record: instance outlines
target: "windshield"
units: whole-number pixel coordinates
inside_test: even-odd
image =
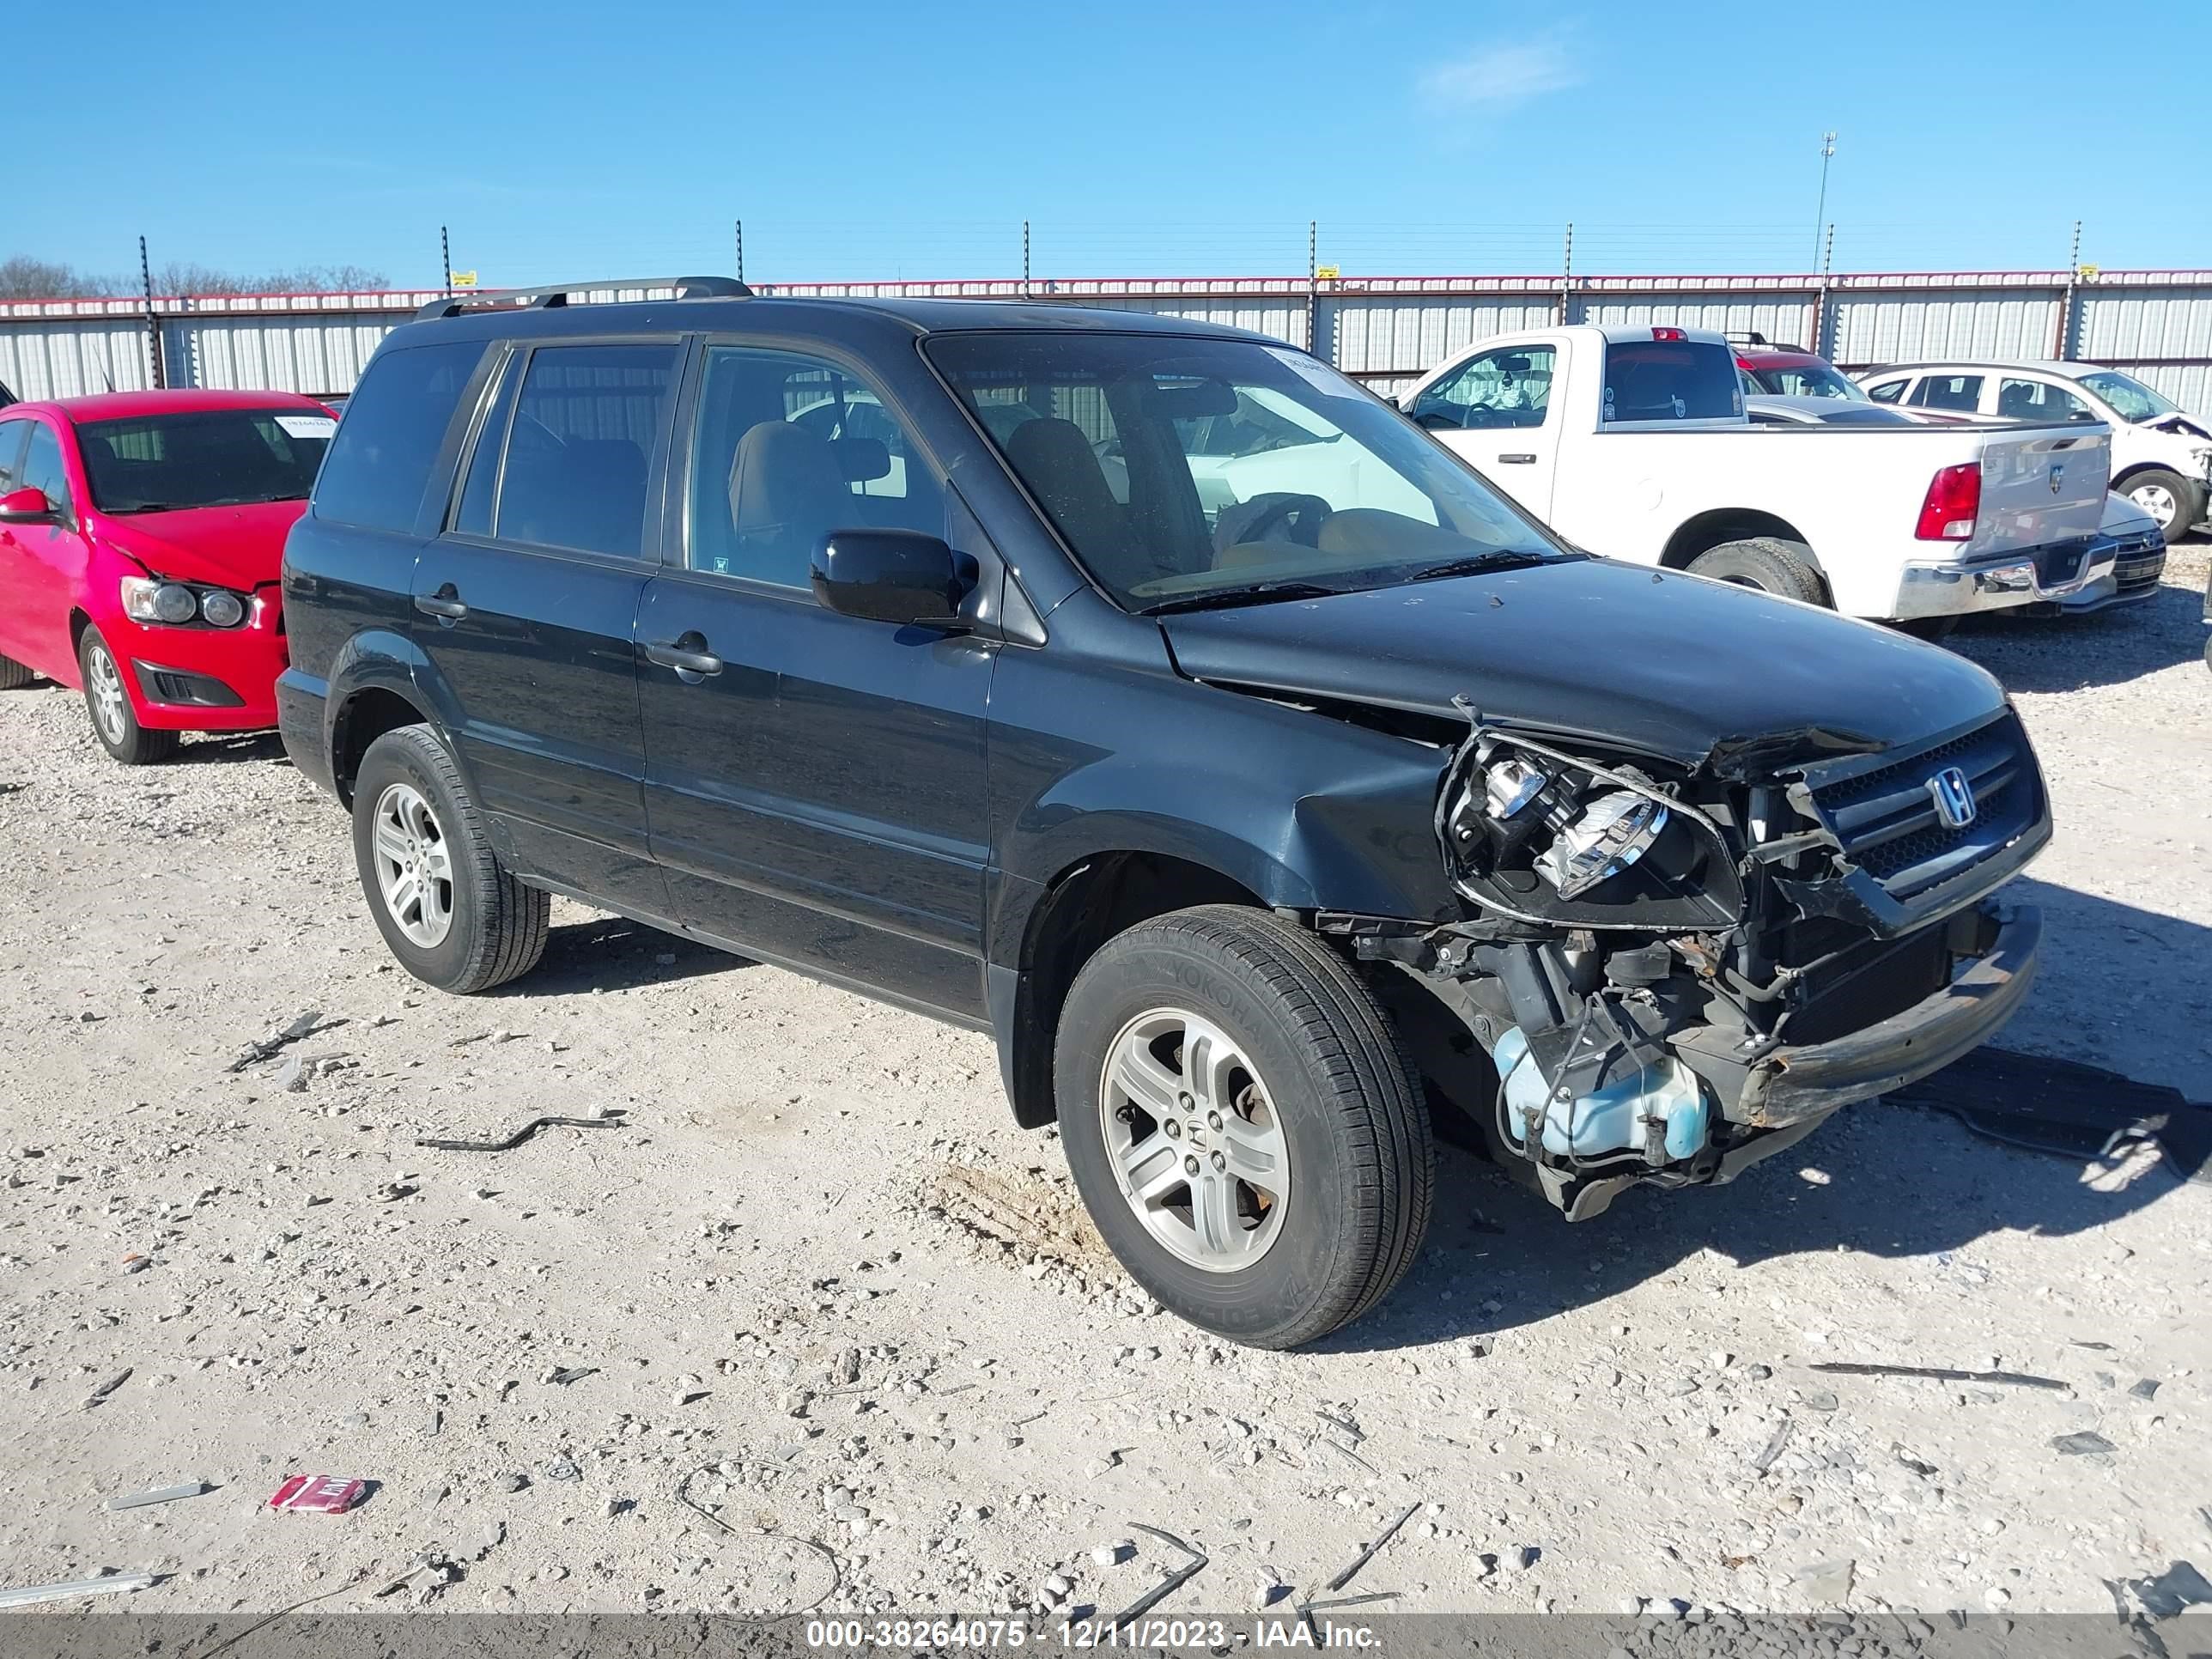
[[[307,499],[336,423],[329,415],[302,409],[198,410],[85,423],[77,428],[80,450],[94,504],[103,512],[116,514]]]
[[[1549,559],[1567,556],[1478,477],[1384,403],[1304,353],[1241,340],[1167,336],[1008,331],[933,336],[926,349],[1091,575],[1128,610],[1385,586],[1471,561]]]
[[[2182,412],[2179,405],[2133,378],[2116,371],[2100,370],[2080,375],[2079,383],[2106,402],[2122,418],[2134,424],[2166,415]]]
[[[1863,389],[1824,362],[1768,368],[1753,367],[1749,371],[1761,390],[1771,395],[1813,397],[1839,399],[1857,403],[1869,401]]]

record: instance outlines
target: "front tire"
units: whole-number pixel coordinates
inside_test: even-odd
[[[2171,546],[2182,540],[2201,514],[2203,504],[2197,485],[2170,469],[2153,467],[2133,473],[2124,483],[2124,495],[2157,523],[2166,544]]]
[[[1686,567],[1691,573],[1826,607],[1832,605],[1826,584],[1808,544],[1777,538],[1759,537],[1722,544],[1697,556]]]
[[[354,837],[357,866],[372,915],[394,957],[417,979],[455,994],[472,994],[514,979],[536,966],[546,946],[550,899],[544,890],[527,887],[500,864],[453,758],[430,726],[419,724],[393,729],[374,740],[363,757],[354,783]]]
[[[1054,1074],[1060,1133],[1073,1177],[1105,1241],[1138,1282],[1168,1309],[1206,1331],[1251,1346],[1283,1349],[1316,1340],[1365,1314],[1403,1278],[1417,1255],[1428,1223],[1433,1189],[1433,1145],[1419,1080],[1386,1012],[1347,964],[1306,933],[1266,911],[1210,905],[1164,915],[1121,933],[1090,959],[1072,986],[1055,1038]]]
[[[84,697],[95,738],[112,757],[127,765],[155,764],[173,760],[180,746],[181,736],[175,731],[149,730],[141,726],[115,658],[96,626],[87,626],[80,640],[78,655]]]

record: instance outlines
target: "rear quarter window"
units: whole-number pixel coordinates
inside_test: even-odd
[[[315,483],[312,509],[317,518],[374,529],[399,532],[412,530],[445,436],[485,348],[482,342],[451,342],[386,350],[375,356],[348,406]]]

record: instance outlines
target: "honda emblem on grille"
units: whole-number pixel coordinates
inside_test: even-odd
[[[1973,823],[1978,812],[1972,787],[1963,771],[1956,766],[1943,769],[1929,779],[1927,786],[1940,820],[1952,830],[1962,829]]]
[[[2056,464],[2051,466],[2049,473],[2049,483],[2051,492],[2054,495],[2060,493],[2064,469],[2063,464]]]

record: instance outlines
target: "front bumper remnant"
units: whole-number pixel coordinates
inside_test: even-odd
[[[2033,983],[2041,931],[2040,912],[2025,905],[2002,908],[1997,912],[1996,936],[1987,950],[1960,971],[1945,988],[1886,1020],[1826,1042],[1776,1048],[1753,1064],[1731,1118],[1753,1127],[1773,1128],[1825,1115],[1842,1105],[1887,1093],[1942,1068],[1993,1036],[2018,1008]]]

